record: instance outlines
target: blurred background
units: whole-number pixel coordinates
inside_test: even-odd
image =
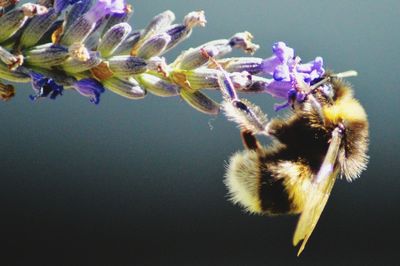
[[[257,0],[239,1],[184,1],[132,1],[135,11],[132,22],[135,28],[142,28],[155,15],[167,9],[174,11],[179,23],[185,14],[193,10],[204,10],[208,21],[206,28],[196,28],[190,38],[167,55],[169,63],[183,50],[214,39],[227,38],[240,31],[250,31],[261,48],[254,56],[270,57],[272,43],[285,40],[305,62],[317,56],[323,56],[326,67],[338,71],[357,69],[359,76],[351,79],[357,96],[369,114],[371,139],[368,170],[352,183],[341,180],[336,183],[327,206],[302,256],[296,257],[297,249],[290,244],[298,217],[267,217],[247,215],[238,207],[227,201],[223,179],[225,163],[234,152],[242,148],[238,130],[221,115],[215,118],[198,113],[178,98],[160,98],[150,95],[140,101],[131,101],[109,92],[103,94],[101,105],[95,106],[76,93],[68,92],[56,101],[44,100],[33,103],[27,98],[32,91],[29,85],[18,85],[17,95],[13,100],[0,104],[0,168],[0,214],[1,264],[22,265],[292,265],[393,265],[398,263],[399,238],[400,166],[398,138],[400,134],[399,48],[400,2],[396,0],[321,1]],[[274,99],[267,95],[245,96],[258,104],[271,117],[279,115],[273,111]],[[218,93],[211,93],[212,98],[219,99]]]

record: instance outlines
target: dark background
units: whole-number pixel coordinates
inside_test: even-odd
[[[321,54],[326,66],[337,71],[356,69],[360,76],[351,79],[360,100],[368,112],[371,126],[370,164],[361,178],[350,184],[345,181],[338,181],[318,225],[301,257],[296,257],[297,250],[291,246],[291,238],[297,221],[296,217],[267,217],[247,215],[227,201],[223,182],[224,164],[231,154],[242,147],[238,130],[222,116],[211,118],[193,110],[178,98],[159,98],[151,95],[140,101],[130,101],[109,92],[103,95],[100,106],[91,105],[86,98],[70,91],[55,101],[45,100],[33,103],[27,98],[31,91],[29,85],[19,85],[16,98],[9,102],[0,104],[1,137],[0,220],[0,264],[39,265],[180,265],[279,265],[283,264],[374,265],[393,265],[399,262],[400,185],[399,174],[399,135],[400,93],[399,89],[400,5],[399,1],[199,1],[133,1],[134,9],[133,26],[143,28],[153,15],[167,9],[174,10],[179,22],[188,11],[204,9],[209,23],[206,28],[195,29],[191,38],[168,54],[169,63],[182,50],[210,40],[229,37],[236,32],[247,30],[255,35],[255,42],[262,46],[255,56],[268,57],[274,42],[280,40],[287,42],[306,62]],[[271,116],[276,115],[272,109],[274,100],[266,94],[250,97]]]

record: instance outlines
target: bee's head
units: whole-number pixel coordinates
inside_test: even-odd
[[[344,73],[334,74],[329,72],[318,82],[314,84],[313,92],[315,99],[317,99],[321,106],[321,113],[324,118],[324,128],[332,129],[338,126],[342,126],[344,130],[343,141],[338,156],[338,161],[341,167],[341,173],[348,181],[358,177],[367,164],[368,158],[366,154],[368,147],[368,124],[367,115],[364,109],[357,99],[353,98],[353,91],[350,85],[341,78],[356,74],[349,71]]]
[[[309,93],[315,95],[320,101],[329,103],[331,104],[346,97],[353,97],[353,92],[350,85],[342,79],[346,77],[356,76],[358,72],[350,70],[352,71],[348,71],[336,74],[328,70],[323,76],[312,81],[309,89]]]

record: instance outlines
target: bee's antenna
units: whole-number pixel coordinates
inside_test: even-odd
[[[323,84],[327,82],[331,79],[332,76],[327,76],[329,77],[326,77],[318,82],[312,85],[309,90],[309,94],[313,92],[319,87]]]
[[[358,75],[357,71],[353,70],[348,70],[350,71],[347,71],[335,74],[332,74],[331,77],[338,78],[342,78],[353,77]]]
[[[357,71],[353,70],[349,70],[344,72],[336,73],[328,75],[328,76],[316,83],[311,86],[309,92],[311,93],[317,89],[318,87],[327,82],[332,78],[340,78],[340,79],[349,77],[353,77],[358,75]]]

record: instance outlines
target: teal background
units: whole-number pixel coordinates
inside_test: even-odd
[[[296,259],[297,250],[290,245],[297,217],[267,217],[248,215],[227,201],[223,183],[224,165],[232,153],[242,148],[238,130],[221,115],[215,118],[196,112],[178,98],[160,98],[150,95],[143,100],[131,101],[106,91],[97,107],[76,93],[69,92],[55,101],[45,100],[32,103],[27,97],[32,92],[29,85],[19,85],[16,97],[11,101],[0,104],[0,174],[0,240],[2,244],[0,263],[14,265],[322,265],[393,265],[398,263],[400,183],[399,134],[400,94],[399,90],[400,2],[395,0],[373,1],[254,1],[133,1],[135,12],[132,21],[135,28],[143,28],[151,17],[167,9],[174,10],[179,23],[185,14],[193,10],[205,10],[208,23],[206,28],[195,28],[191,38],[168,54],[169,63],[183,50],[214,39],[227,38],[240,31],[249,30],[261,48],[254,56],[265,57],[270,56],[272,43],[281,40],[294,48],[304,61],[323,55],[326,67],[338,71],[357,69],[359,77],[349,79],[354,85],[356,96],[367,110],[371,128],[370,163],[361,178],[350,184],[342,180],[337,182],[327,206],[302,256]],[[268,94],[249,97],[272,117],[278,115],[272,109],[274,101]],[[211,93],[212,98],[219,99],[218,93]]]

